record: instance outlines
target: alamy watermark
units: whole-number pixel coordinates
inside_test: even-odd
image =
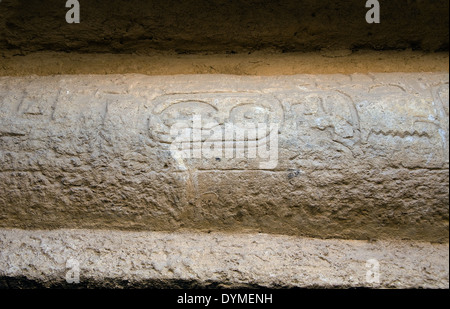
[[[75,23],[80,23],[80,5],[79,1],[75,0],[70,0],[66,1],[66,8],[70,8],[67,12],[65,18],[66,18],[66,22],[70,24]]]
[[[67,260],[66,265],[66,269],[68,269],[65,276],[66,282],[70,284],[76,284],[80,283],[80,264],[78,260],[74,259],[70,258],[72,259]]]
[[[185,121],[175,122],[170,128],[170,134],[172,141],[170,148],[171,153],[181,169],[185,169],[184,159],[213,159],[217,161],[224,159],[237,159],[256,160],[259,164],[259,169],[274,169],[278,164],[278,141],[279,123],[231,123],[219,124],[216,122],[211,122],[207,123],[203,122],[201,115],[192,115],[191,125],[187,125]]]
[[[371,284],[380,284],[380,264],[378,260],[374,259],[370,259],[368,260],[367,260],[365,265],[367,269],[366,274],[366,283]]]
[[[366,3],[366,8],[370,8],[369,9],[366,14],[366,22],[370,24],[375,23],[380,23],[380,4],[378,0],[368,0]]]
[[[365,6],[369,9],[366,14],[365,18],[367,23],[371,24],[374,23],[380,23],[380,4],[378,0],[367,0]],[[80,23],[80,4],[78,0],[66,0],[66,8],[71,8],[67,12],[65,18],[67,23],[71,24],[76,23]]]

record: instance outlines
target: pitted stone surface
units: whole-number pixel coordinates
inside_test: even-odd
[[[440,242],[448,241],[449,163],[448,126],[448,74],[434,73],[394,74],[306,75],[263,77],[242,77],[223,75],[148,76],[138,75],[23,77],[0,77],[0,226],[10,228],[94,228],[166,231],[187,230],[210,231],[250,231],[319,237],[362,239],[402,238]],[[277,139],[278,150],[269,158],[231,157],[221,156],[182,158],[174,154],[170,128],[175,123],[191,124],[193,115],[200,115],[203,123],[224,132],[227,124],[275,124],[271,137],[239,137],[231,143],[218,139],[214,140],[224,151],[247,147],[249,139],[259,149]]]
[[[372,242],[348,240],[325,240],[261,234],[229,234],[213,233],[209,234],[72,230],[40,231],[0,230],[0,285],[6,286],[51,287],[214,287],[310,287],[337,288],[360,287],[387,288],[449,288],[449,244],[435,244],[407,241],[382,241]],[[66,282],[76,278],[80,278],[78,284]]]

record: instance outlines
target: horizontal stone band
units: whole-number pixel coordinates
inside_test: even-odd
[[[434,244],[406,241],[384,241],[372,242],[348,240],[324,240],[262,234],[231,234],[214,233],[208,234],[74,230],[36,231],[12,230],[0,230],[0,287],[123,287],[156,287],[175,288],[210,287],[232,288],[255,287],[285,288],[300,287],[345,288],[353,287],[396,288],[449,288],[448,278],[449,266],[448,244]]]
[[[143,76],[139,75],[24,77],[0,77],[0,228],[95,228],[163,231],[189,230],[206,231],[248,231],[294,235],[359,239],[409,238],[417,240],[448,241],[449,164],[448,123],[449,74],[439,73],[390,74],[306,75],[262,77],[242,77],[222,75]],[[174,137],[173,128],[181,128],[182,134]]]

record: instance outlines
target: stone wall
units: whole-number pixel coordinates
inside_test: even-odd
[[[423,1],[398,0],[394,1],[381,1],[381,24],[367,24],[365,17],[368,10],[365,6],[366,1],[356,0],[337,1],[295,0],[270,1],[266,0],[208,0],[106,1],[99,0],[81,1],[80,24],[67,24],[65,18],[66,12],[65,1],[53,0],[3,0],[0,5],[0,49],[14,49],[21,53],[25,53],[42,50],[96,52],[144,52],[150,49],[173,50],[180,53],[201,52],[239,52],[272,49],[285,52],[327,49],[400,49],[411,48],[431,51],[448,50],[449,3],[445,0]]]
[[[108,1],[80,0],[80,23],[67,23],[65,0],[0,0],[0,288],[102,288],[449,288],[449,76],[448,71],[449,1],[380,0],[381,23],[367,23],[365,1],[267,0]]]
[[[448,241],[448,74],[394,74],[255,77],[198,76],[151,77],[140,75],[81,76],[1,78],[0,120],[1,170],[0,192],[1,226],[23,228],[108,228],[167,231],[190,229],[205,231],[246,231],[308,236],[359,239],[405,238],[430,241]],[[190,153],[177,152],[176,135],[171,134],[171,128],[180,123],[190,128],[195,115],[200,116],[204,131],[201,139],[182,139]],[[223,134],[227,124],[241,125],[265,123],[267,135],[228,137]],[[210,136],[209,129],[218,128],[219,136]],[[218,153],[207,153],[213,144]],[[270,150],[265,153],[261,152],[263,146]]]

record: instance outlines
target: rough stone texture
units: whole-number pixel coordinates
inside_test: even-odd
[[[207,231],[249,231],[329,238],[372,239],[403,238],[436,242],[448,242],[449,165],[448,130],[448,74],[432,73],[406,74],[302,75],[286,77],[244,77],[216,75],[157,76],[130,75],[0,78],[0,227],[25,229],[94,228],[164,231],[188,230]],[[199,114],[206,120],[219,124],[265,122],[279,124],[277,166],[264,166],[265,159],[214,157],[210,159],[179,159],[170,150],[169,126],[177,120],[190,123],[192,114]]]
[[[449,288],[449,244],[436,245],[409,241],[382,241],[372,242],[345,240],[324,240],[260,234],[236,234],[230,235],[218,233],[207,234],[103,231],[73,230],[42,231],[0,230],[0,284],[4,287],[192,287],[272,287],[302,287],[344,288],[353,287],[394,288]],[[65,277],[74,278],[78,272],[80,284],[68,284]],[[367,276],[369,270],[379,275],[377,283],[376,276]]]
[[[142,52],[150,49],[173,50],[181,53],[205,51],[210,52],[237,52],[259,50],[267,48],[285,51],[298,51],[326,49],[353,49],[357,48],[380,49],[410,48],[428,50],[448,50],[449,36],[449,2],[445,0],[422,1],[396,0],[381,1],[381,24],[367,24],[365,18],[367,11],[364,0],[333,1],[329,0],[283,0],[279,1],[257,0],[193,0],[181,1],[169,0],[137,1],[121,0],[109,1],[99,0],[81,1],[81,24],[67,24],[65,20],[66,13],[65,0],[1,0],[0,5],[0,49],[14,49],[21,53],[44,50],[95,52]]]
[[[319,52],[276,53],[268,51],[260,51],[247,54],[186,54],[182,55],[171,52],[154,52],[147,54],[76,53],[54,52],[37,52],[19,56],[12,51],[0,51],[0,76],[59,75],[98,74],[127,74],[164,75],[189,74],[223,74],[269,76],[277,75],[318,74],[390,73],[441,72],[449,72],[449,52],[430,53],[410,50],[400,51],[371,51],[365,50],[353,51],[347,50],[347,53]]]

